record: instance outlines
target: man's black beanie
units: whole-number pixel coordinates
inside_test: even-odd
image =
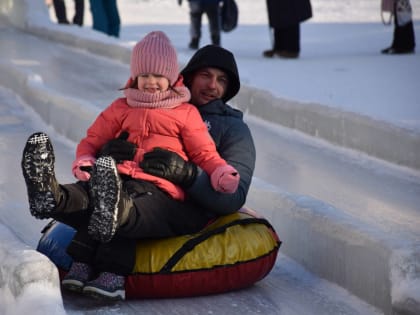
[[[226,102],[235,96],[238,92],[240,88],[240,83],[238,69],[233,54],[229,51],[219,46],[213,45],[208,45],[198,50],[192,57],[188,63],[181,72],[185,79],[184,81],[188,88],[190,83],[191,76],[198,70],[203,68],[210,67],[217,68],[225,72],[228,76],[229,81],[227,90],[222,99]]]

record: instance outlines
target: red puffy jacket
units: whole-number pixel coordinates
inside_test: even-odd
[[[174,108],[154,108],[132,107],[128,105],[125,98],[119,98],[101,113],[87,131],[87,136],[79,143],[76,153],[76,158],[83,156],[90,156],[95,157],[104,144],[117,137],[122,131],[126,131],[130,134],[127,140],[135,144],[138,148],[133,161],[125,161],[118,165],[118,171],[134,178],[147,180],[152,182],[163,190],[169,193],[173,198],[183,200],[185,195],[181,188],[162,178],[150,175],[143,172],[139,165],[143,158],[144,153],[158,147],[176,152],[186,160],[190,160],[199,166],[209,175],[219,166],[227,165],[226,161],[221,158],[217,152],[215,145],[197,109],[192,104],[184,103]]]

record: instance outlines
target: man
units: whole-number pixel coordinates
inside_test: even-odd
[[[208,175],[201,171],[189,188],[185,189],[192,203],[214,215],[223,215],[235,212],[243,206],[250,186],[255,165],[256,154],[253,139],[248,127],[242,119],[243,114],[225,103],[237,94],[240,88],[239,75],[234,57],[228,50],[214,45],[207,45],[196,52],[181,73],[184,77],[185,84],[191,91],[191,103],[197,107],[208,127],[210,134],[215,142],[218,152],[228,163],[236,168],[240,175],[240,183],[237,191],[233,194],[224,194],[218,193],[212,189]],[[183,177],[183,173],[178,174],[178,169],[187,169],[189,164],[170,152],[159,151],[146,154],[142,166],[145,171],[157,176],[163,177],[171,181]]]

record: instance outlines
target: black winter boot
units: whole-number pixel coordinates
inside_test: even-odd
[[[89,222],[88,231],[92,238],[101,242],[109,242],[114,235],[118,227],[125,223],[128,217],[129,212],[133,206],[132,201],[127,194],[122,191],[122,185],[120,177],[118,173],[115,160],[109,156],[103,156],[96,161],[94,170],[90,182],[93,205],[94,209]]]
[[[52,212],[56,209],[57,204],[60,200],[61,196],[61,191],[58,183],[55,177],[54,168],[55,158],[52,145],[49,138],[45,133],[38,132],[31,135],[28,139],[24,148],[22,157],[21,166],[27,188],[30,210],[31,214],[37,218],[42,219],[50,217]]]

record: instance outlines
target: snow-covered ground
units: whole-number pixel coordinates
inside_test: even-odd
[[[270,47],[270,42],[264,1],[238,0],[240,12],[240,25],[237,30],[222,36],[223,46],[235,52],[243,83],[266,90],[281,98],[326,105],[343,110],[357,113],[413,130],[420,130],[420,91],[417,86],[420,78],[420,61],[419,54],[403,56],[384,56],[379,54],[380,49],[389,45],[392,38],[392,28],[381,24],[378,0],[355,1],[313,0],[314,18],[302,25],[302,54],[299,60],[266,60],[261,57],[261,52]],[[29,312],[33,314],[59,314],[64,312],[61,300],[54,281],[47,281],[34,287],[24,285],[6,272],[16,266],[20,266],[31,253],[35,239],[26,246],[16,242],[7,227],[0,227],[1,236],[0,257],[8,257],[7,261],[1,263],[0,282],[9,284],[0,288],[0,314],[21,314]],[[184,63],[191,57],[192,52],[186,49],[188,41],[188,9],[186,0],[180,8],[174,0],[147,1],[135,0],[118,1],[123,25],[119,45],[131,46],[150,30],[159,29],[166,31],[178,49],[180,61]],[[22,146],[3,136],[1,146],[3,153],[9,146],[13,154],[3,155],[3,164],[0,169],[1,185],[8,188],[1,192],[0,205],[1,212],[6,207],[21,211],[20,204],[13,204],[10,194],[16,199],[23,195],[21,178],[13,179],[20,171],[16,164],[12,167],[8,164],[15,159],[13,152],[20,152]],[[77,36],[83,31],[83,37],[91,37],[106,43],[115,41],[101,34],[87,31],[91,22],[88,2],[86,2],[85,25],[83,29],[73,26],[51,26]],[[21,121],[8,113],[0,118],[2,134],[21,135],[28,131],[20,129]],[[40,274],[36,274],[33,267],[29,269],[36,279],[57,279],[48,262],[42,261],[39,266]],[[412,1],[415,20],[415,31],[418,39],[420,32],[420,1]],[[420,297],[420,285],[409,281],[409,287],[401,287],[400,295],[409,290],[413,296]],[[0,12],[8,12],[11,5],[18,6],[24,1],[9,1],[1,0]],[[34,223],[27,213],[28,235],[36,235],[32,231],[39,231],[40,223]],[[13,62],[18,66],[36,61],[15,58]],[[46,18],[34,11],[28,14],[31,19]],[[208,43],[208,34],[204,25],[202,45]],[[73,1],[66,1],[70,17],[72,13]],[[34,82],[42,84],[42,75],[33,77]],[[71,155],[65,159],[60,157],[59,162],[65,164],[71,160]],[[38,294],[49,297],[41,305]],[[5,91],[6,102],[12,99]],[[8,224],[13,224],[13,219],[7,218]],[[50,9],[50,17],[54,20],[52,9]],[[79,96],[82,100],[84,96],[81,90]],[[22,287],[27,291],[19,292]],[[36,311],[32,305],[37,305]],[[75,144],[69,143],[70,148]]]

